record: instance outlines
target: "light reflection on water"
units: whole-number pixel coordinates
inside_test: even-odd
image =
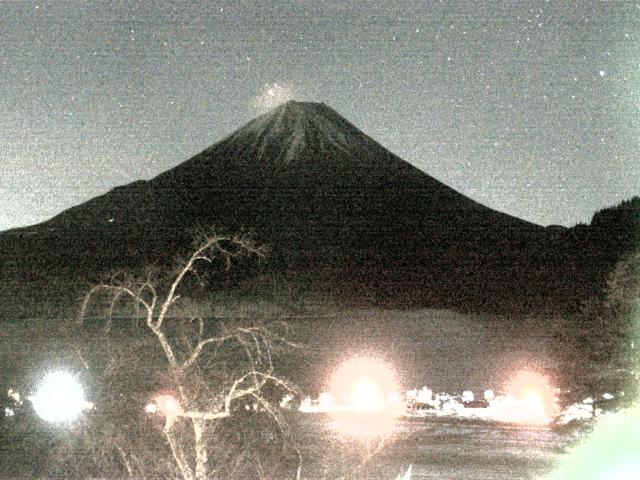
[[[343,411],[335,411],[331,413],[331,419],[329,425],[330,429],[335,432],[335,434],[359,440],[367,441],[379,438],[387,438],[393,435],[395,431],[399,429],[399,418],[391,414],[363,412]]]
[[[373,449],[380,442],[384,447],[367,462],[355,478],[372,480],[376,479],[385,480],[393,479],[412,465],[412,478],[421,479],[486,479],[503,480],[544,478],[559,462],[563,455],[581,436],[577,432],[561,433],[546,427],[519,426],[452,418],[398,419],[385,437],[362,438],[358,440],[345,435],[341,437],[334,420],[330,416],[308,415],[305,424],[309,434],[308,441],[317,458],[308,465],[317,465],[318,471],[307,470],[307,478],[322,478],[322,473],[328,468],[331,472],[332,462],[339,458],[344,464],[349,462],[344,458],[352,455],[355,460],[360,448]],[[324,435],[333,437],[336,442],[320,446],[319,441]]]

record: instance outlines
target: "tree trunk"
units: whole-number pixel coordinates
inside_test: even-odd
[[[206,425],[206,421],[198,419],[194,419],[192,420],[195,437],[196,468],[195,476],[196,480],[205,480],[208,474],[207,469],[208,458],[205,434]]]
[[[193,471],[190,466],[185,456],[181,446],[176,442],[170,429],[165,427],[164,432],[170,446],[173,455],[175,460],[178,465],[179,469],[184,480],[195,480],[193,475]]]

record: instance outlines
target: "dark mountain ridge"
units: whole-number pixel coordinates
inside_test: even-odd
[[[248,230],[271,248],[267,269],[278,271],[316,272],[343,282],[349,293],[378,298],[397,298],[420,303],[484,304],[517,296],[527,302],[544,300],[549,283],[544,279],[551,267],[548,246],[560,233],[490,209],[453,190],[386,150],[326,105],[316,103],[289,102],[261,116],[190,159],[148,181],[140,181],[125,185],[70,209],[41,224],[0,234],[0,254],[4,271],[29,276],[29,272],[53,272],[64,275],[88,276],[115,268],[136,268],[149,263],[165,263],[189,245],[193,227],[213,225],[228,231]]]

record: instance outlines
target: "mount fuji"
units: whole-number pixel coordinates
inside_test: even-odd
[[[0,233],[0,258],[4,270],[15,271],[25,264],[36,270],[76,274],[165,262],[190,244],[191,231],[197,226],[216,226],[227,231],[252,231],[256,239],[270,246],[268,270],[338,272],[337,276],[370,288],[403,292],[407,287],[424,289],[441,298],[463,288],[471,296],[491,295],[497,282],[519,288],[512,282],[531,268],[530,261],[538,245],[548,234],[545,228],[485,207],[426,174],[381,146],[325,104],[290,101],[255,119],[221,141],[184,162],[150,180],[132,182],[70,209],[41,224]]]

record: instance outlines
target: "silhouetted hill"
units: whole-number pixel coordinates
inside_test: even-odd
[[[147,263],[168,263],[172,256],[188,247],[192,229],[199,225],[214,225],[229,231],[248,230],[272,248],[267,269],[309,274],[336,287],[337,281],[346,296],[362,296],[378,301],[469,306],[504,305],[515,301],[528,305],[545,303],[562,279],[560,258],[581,243],[568,239],[578,230],[547,229],[490,209],[462,195],[392,154],[325,104],[289,102],[252,121],[194,157],[148,181],[140,181],[125,185],[70,209],[41,224],[0,234],[0,246],[4,272],[28,278],[47,272],[59,275],[90,276],[111,268],[135,268]]]
[[[618,260],[626,254],[640,250],[640,197],[634,197],[615,206],[603,209],[595,213],[589,225],[580,224],[565,230],[553,240],[549,249],[552,254],[553,262],[562,267],[555,276],[556,292],[577,304],[602,294],[606,285],[606,279]]]

